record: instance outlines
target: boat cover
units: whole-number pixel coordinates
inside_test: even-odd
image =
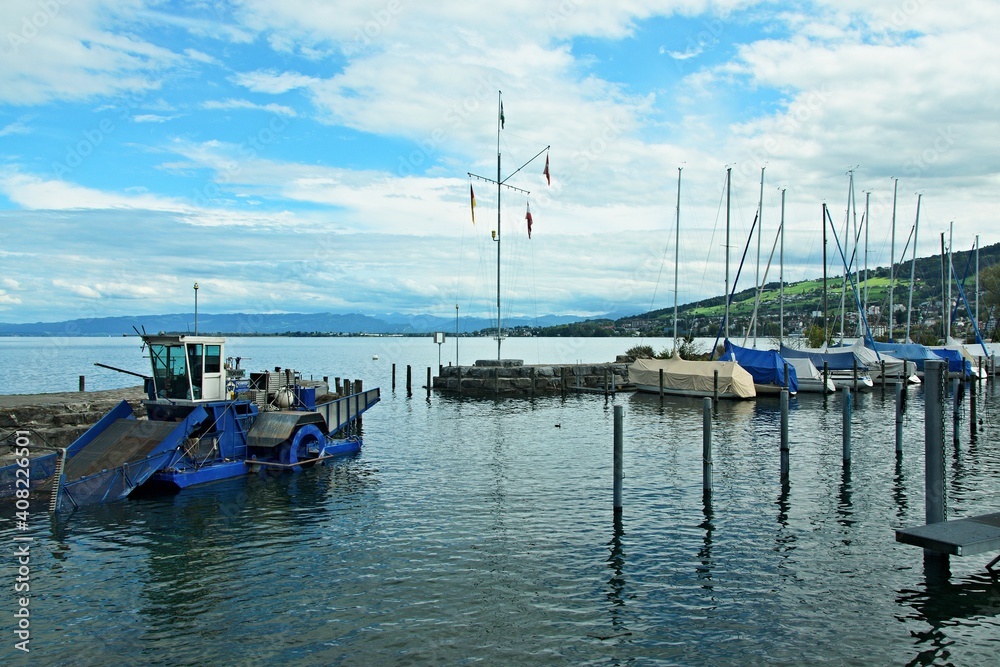
[[[932,353],[941,359],[947,360],[948,364],[947,368],[949,373],[961,373],[967,378],[972,377],[973,373],[972,368],[972,363],[964,357],[961,351],[957,349],[947,348],[935,348],[929,348]]]
[[[703,361],[685,360],[677,356],[666,359],[638,359],[629,366],[629,379],[632,384],[659,387],[659,370],[663,369],[664,387],[678,393],[690,392],[693,396],[697,392],[711,394],[714,389],[714,372],[718,371],[718,391],[720,396],[729,395],[739,398],[752,398],[756,396],[753,378],[749,372],[734,361]]]
[[[915,372],[913,367],[907,368],[907,362],[895,356],[881,351],[877,352],[864,346],[859,340],[851,346],[819,349],[814,348],[794,349],[782,344],[779,349],[781,356],[787,359],[794,358],[809,358],[817,368],[821,370],[825,361],[830,371],[853,371],[855,359],[860,372],[866,370],[881,377],[882,362],[885,364],[885,373],[887,377],[908,377]]]
[[[875,351],[888,354],[902,360],[914,362],[918,371],[923,373],[924,367],[925,360],[938,360],[942,359],[924,345],[915,343],[883,343],[877,342],[870,343]]]
[[[788,381],[787,385],[790,392],[794,393],[798,392],[798,385],[796,369],[775,350],[760,350],[738,346],[727,339],[724,343],[723,360],[735,361],[750,373],[755,383],[763,385],[772,385],[785,388],[785,369],[788,368]]]

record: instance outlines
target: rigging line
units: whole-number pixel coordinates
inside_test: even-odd
[[[719,202],[717,208],[717,213],[715,222],[709,242],[708,247],[708,255],[704,264],[701,282],[701,291],[704,293],[706,281],[706,276],[710,263],[712,250],[715,246],[714,241],[718,228],[720,219],[722,212],[725,199],[726,187],[726,181],[729,178],[724,178],[723,185],[721,189]],[[729,252],[727,247],[726,252]]]
[[[764,286],[767,282],[767,278],[780,237],[782,224],[779,224],[778,232],[775,237],[769,257],[760,284],[757,289],[754,306],[750,324],[747,328],[744,337],[742,346],[746,347],[747,337],[750,329],[756,321],[758,313],[758,309],[761,302],[761,298],[764,290]]]
[[[757,223],[757,216],[755,215],[754,223],[751,227],[750,232],[747,236],[747,241],[745,245],[742,257],[734,279],[730,293],[727,297],[729,304],[731,304],[736,291],[739,278],[743,268],[753,235],[754,229]],[[710,354],[710,360],[713,360],[717,349],[719,340],[723,333],[725,322],[725,316],[720,323],[719,330]]]

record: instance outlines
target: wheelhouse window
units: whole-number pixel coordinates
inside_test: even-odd
[[[202,398],[203,379],[204,347],[202,344],[188,344],[188,364],[190,369],[192,397],[195,401]]]
[[[221,373],[221,345],[205,345],[204,372],[207,374],[216,374]]]
[[[160,344],[151,344],[150,349],[153,375],[158,398],[189,399],[191,395],[191,389],[187,369],[187,359],[183,346],[177,345],[173,346]]]

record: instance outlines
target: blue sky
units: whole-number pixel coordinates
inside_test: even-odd
[[[761,275],[778,230],[781,189],[786,191],[784,278],[796,280],[822,275],[820,209],[826,201],[839,232],[846,235],[849,172],[853,170],[859,222],[868,196],[868,265],[889,263],[893,188],[897,178],[896,260],[915,219],[917,192],[922,194],[918,255],[938,253],[943,232],[957,251],[1000,241],[993,215],[1000,172],[1000,73],[994,67],[1000,48],[990,28],[1000,22],[1000,5],[984,0],[965,2],[961,11],[927,0],[774,3],[742,0],[508,2],[489,7],[461,2],[260,0],[177,2],[149,0],[10,0],[0,9],[0,321],[24,322],[192,310],[195,281],[204,312],[390,312],[491,315],[496,304],[496,188],[475,180],[477,222],[470,221],[468,173],[496,174],[497,100],[502,91],[506,123],[500,137],[503,178],[541,151],[541,155],[508,181],[521,190],[501,193],[502,301],[507,315],[628,313],[672,306],[678,167],[682,167],[678,298],[684,302],[722,293],[725,267],[723,190],[727,166],[732,168],[731,257],[737,263],[756,213],[764,169]],[[534,223],[530,242],[523,219],[529,201]],[[739,279],[741,288],[754,284],[752,268]],[[552,185],[541,175],[548,154]]]

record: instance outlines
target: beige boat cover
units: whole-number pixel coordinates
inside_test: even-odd
[[[694,395],[712,394],[714,386],[714,371],[718,371],[719,382],[718,391],[720,396],[730,396],[738,398],[752,398],[756,396],[753,379],[749,372],[733,361],[688,361],[675,356],[667,359],[638,359],[629,366],[629,379],[632,384],[659,388],[659,371],[663,368],[664,388],[677,393],[690,393]]]

